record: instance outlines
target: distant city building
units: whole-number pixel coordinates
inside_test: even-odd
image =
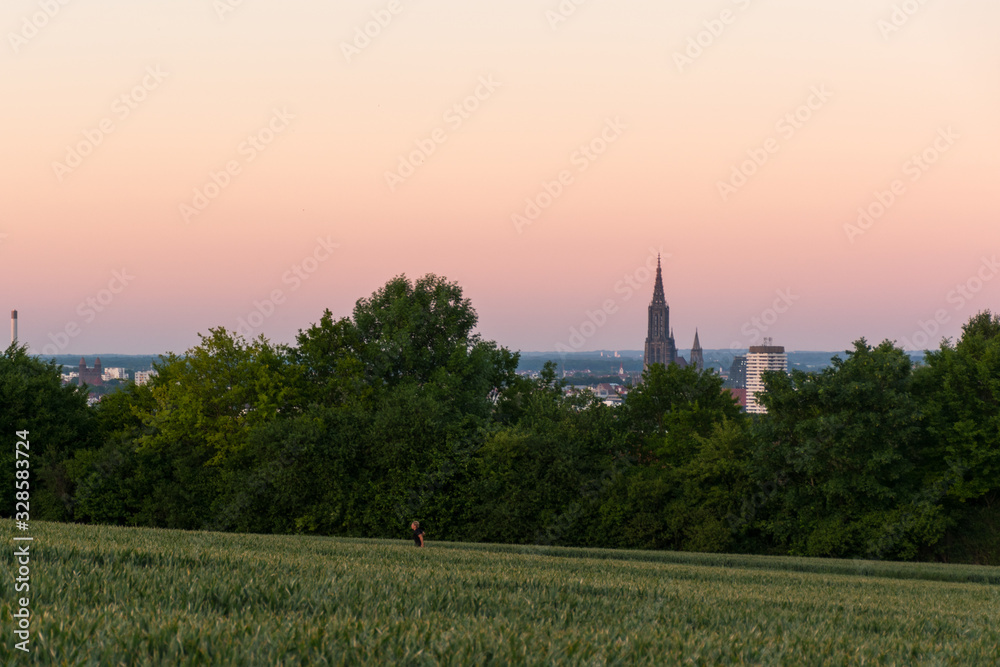
[[[114,367],[105,369],[103,376],[104,381],[115,380],[128,380],[128,374],[127,369],[119,367]]]
[[[734,358],[729,370],[728,376],[727,386],[733,388],[740,388],[745,389],[747,385],[747,357],[743,355],[737,355]]]
[[[765,392],[762,377],[764,371],[776,371],[787,372],[787,356],[783,346],[773,346],[771,338],[764,338],[764,346],[751,346],[746,361],[746,412],[753,414],[763,414],[767,412],[766,408],[760,405],[757,400],[757,395]]]
[[[648,309],[648,328],[644,353],[644,370],[648,370],[651,365],[657,363],[665,366],[677,362],[676,348],[672,332],[669,327],[669,307],[666,302],[662,278],[662,272],[660,260],[658,255],[653,297]]]
[[[697,328],[696,329],[695,336],[690,358],[690,365],[695,366],[693,367],[701,373],[704,369],[704,363],[703,350],[700,344]]]
[[[618,389],[619,385],[607,383],[601,383],[596,386],[595,393],[600,398],[606,398],[610,396],[618,396]]]
[[[151,378],[156,376],[157,372],[154,370],[150,370],[148,371],[135,371],[134,376],[135,384],[139,385],[143,385],[147,383]]]
[[[88,368],[85,360],[82,356],[79,363],[79,383],[94,386],[103,386],[103,375],[101,362],[99,357],[95,359],[95,364],[93,368]]]
[[[745,410],[747,403],[747,392],[746,388],[727,387],[723,390],[728,391],[736,400],[739,406]]]
[[[569,386],[564,389],[565,396],[570,397],[586,394],[590,394],[601,400],[602,404],[613,407],[621,405],[628,392],[628,389],[616,383],[601,383],[591,386]]]

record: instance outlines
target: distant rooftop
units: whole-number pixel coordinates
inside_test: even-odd
[[[785,348],[782,346],[777,346],[771,345],[769,346],[765,345],[763,346],[751,346],[748,351],[752,354],[781,354],[785,353]]]

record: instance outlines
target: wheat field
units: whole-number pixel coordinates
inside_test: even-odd
[[[105,665],[576,664],[947,665],[996,664],[1000,649],[1000,568],[763,557],[439,543],[417,550],[409,541],[365,540],[296,536],[265,536],[35,523],[32,527],[30,654],[13,649],[14,585],[7,585],[0,608],[4,629],[2,664]],[[2,560],[14,571],[13,547],[7,547]],[[7,528],[5,544],[12,545],[13,529]]]

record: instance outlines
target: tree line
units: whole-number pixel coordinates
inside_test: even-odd
[[[767,374],[766,415],[746,416],[715,374],[654,364],[620,406],[608,407],[592,396],[567,396],[551,362],[534,381],[517,375],[518,355],[474,333],[478,315],[457,283],[430,274],[414,281],[400,275],[357,304],[350,317],[336,318],[328,311],[287,346],[214,328],[184,355],[166,354],[156,365],[158,375],[144,386],[129,385],[88,408],[86,388],[61,385],[59,368],[12,344],[0,358],[0,433],[31,430],[32,519],[206,530],[399,538],[416,518],[431,539],[509,543],[1000,563],[1000,317],[984,311],[968,320],[957,343],[946,339],[915,368],[904,351],[888,341],[874,346],[861,339],[823,371]],[[12,514],[14,484],[0,488],[0,513]],[[3,469],[15,470],[13,446],[0,448]]]

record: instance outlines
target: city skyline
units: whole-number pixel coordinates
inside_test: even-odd
[[[938,3],[856,0],[818,7],[782,1],[574,3],[513,1],[486,13],[453,0],[278,5],[225,1],[131,5],[120,0],[60,4],[13,0],[0,9],[4,40],[0,86],[7,139],[1,173],[7,207],[0,226],[0,309],[19,310],[19,338],[39,353],[49,344],[60,354],[183,352],[216,325],[289,343],[329,308],[338,318],[394,276],[436,273],[460,284],[479,314],[479,333],[511,349],[642,350],[657,253],[662,253],[666,301],[676,315],[676,342],[686,353],[697,329],[705,349],[748,348],[769,336],[789,350],[844,350],[857,338],[895,340],[909,349],[934,348],[978,311],[999,308],[995,182],[1000,170],[1000,49],[992,33],[1000,7],[985,0]],[[589,321],[595,330],[576,347],[573,333]]]

